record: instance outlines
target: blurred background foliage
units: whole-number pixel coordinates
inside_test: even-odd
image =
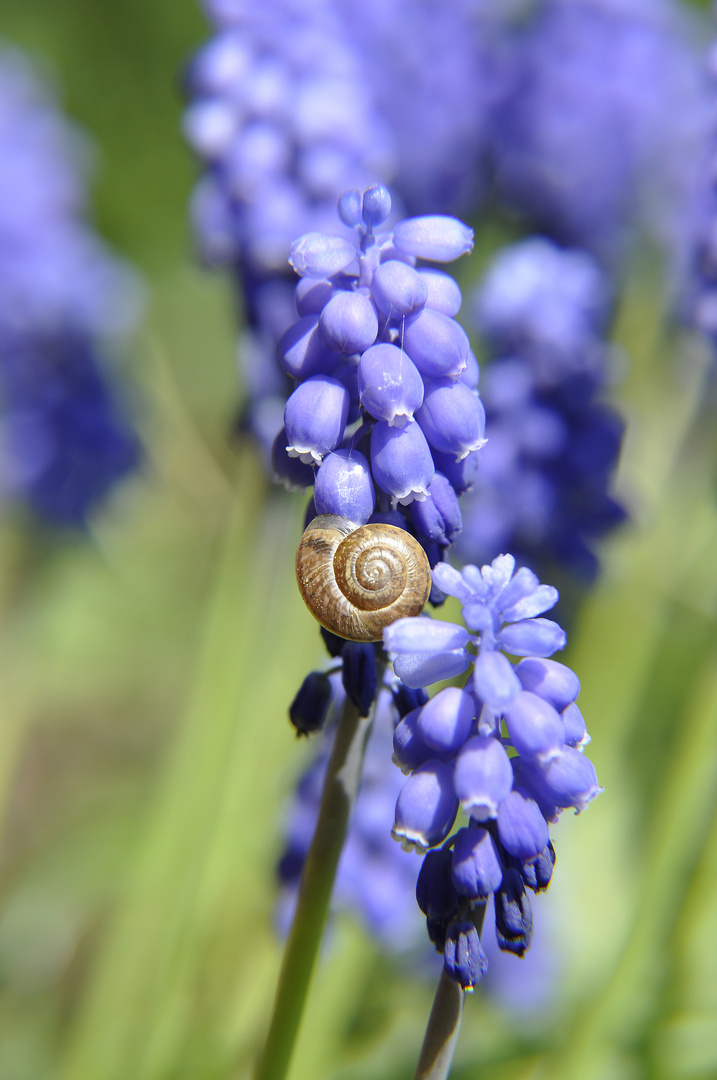
[[[307,750],[293,739],[285,711],[305,672],[323,660],[318,635],[293,586],[293,557],[303,501],[269,489],[252,449],[234,445],[230,433],[237,406],[233,305],[227,280],[194,267],[185,209],[196,170],[179,135],[181,69],[207,29],[195,3],[129,0],[117,5],[69,0],[57,5],[5,0],[1,34],[41,58],[58,84],[66,111],[90,132],[96,149],[95,209],[100,232],[146,274],[149,312],[125,374],[136,400],[146,460],[83,537],[37,534],[9,515],[0,524],[0,593],[3,684],[0,759],[3,841],[0,871],[0,1076],[5,1080],[156,1080],[245,1077],[261,1039],[281,952],[272,930],[273,866],[279,853],[281,812]],[[557,828],[558,874],[535,914],[551,928],[555,974],[529,1008],[515,1010],[488,984],[467,1003],[454,1078],[705,1078],[717,1076],[717,665],[717,516],[715,502],[714,384],[710,395],[705,356],[692,343],[665,335],[648,267],[634,273],[616,332],[633,361],[617,393],[629,430],[618,482],[634,518],[605,548],[603,578],[577,615],[566,660],[583,680],[581,704],[594,740],[590,752],[607,792],[578,823],[566,816]],[[332,925],[291,1074],[294,1080],[410,1077],[434,989],[428,943],[421,961],[390,958],[347,916]]]

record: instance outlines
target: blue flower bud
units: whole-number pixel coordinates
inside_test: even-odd
[[[291,456],[296,456],[309,463],[320,463],[324,455],[335,448],[342,439],[348,416],[349,392],[338,380],[325,375],[315,375],[296,387],[287,402],[284,414],[284,421],[287,434],[287,450]]]
[[[395,707],[398,713],[401,718],[405,717],[409,712],[418,709],[428,701],[428,696],[424,689],[412,689],[400,683],[393,689],[393,698]]]
[[[542,763],[556,758],[564,744],[565,729],[559,713],[544,699],[528,691],[521,691],[504,710],[504,716],[511,742],[519,754],[524,757],[537,757]]]
[[[347,642],[342,653],[343,664],[342,669],[342,680],[344,689],[350,701],[356,706],[361,716],[368,716],[372,704],[376,696],[377,685],[376,653],[373,644],[355,642]]]
[[[416,417],[430,445],[445,454],[453,454],[458,461],[485,444],[485,412],[479,396],[461,382],[447,378],[426,381],[423,404],[417,412]]]
[[[490,651],[486,651],[479,654],[476,659],[473,677],[473,688],[478,698],[495,710],[500,711],[513,700],[521,692],[521,685],[515,673],[515,668],[502,653]]]
[[[379,265],[374,274],[371,286],[371,293],[378,309],[387,318],[398,319],[416,312],[425,306],[428,292],[425,282],[416,270],[404,263],[397,260],[390,260]]]
[[[349,227],[353,228],[359,225],[362,220],[362,194],[357,188],[343,192],[339,197],[338,202],[338,214],[342,222]]]
[[[282,426],[273,443],[271,459],[275,479],[280,480],[289,491],[302,491],[314,484],[314,469],[299,458],[290,456],[286,449],[287,437],[285,428]]]
[[[433,759],[420,766],[406,781],[400,793],[396,804],[395,819],[392,835],[399,840],[405,850],[415,849],[420,851],[441,843],[448,835],[452,827],[458,808],[458,803],[453,788],[453,770],[449,764]]]
[[[488,971],[488,961],[481,945],[477,931],[473,923],[467,920],[454,921],[448,926],[444,948],[444,969],[447,975],[466,992],[472,992]]]
[[[562,711],[562,717],[565,728],[565,742],[567,746],[573,747],[581,751],[592,740],[587,732],[584,719],[576,703],[573,702]]]
[[[498,637],[501,647],[507,652],[517,656],[531,656],[546,657],[565,647],[567,636],[560,626],[551,620],[538,618],[525,620],[503,627]]]
[[[318,331],[319,315],[310,314],[302,317],[281,336],[277,348],[277,353],[280,364],[288,375],[298,380],[303,380],[313,375],[329,372],[336,361],[336,353],[327,348],[321,339]]]
[[[520,860],[536,858],[544,849],[549,841],[548,825],[536,802],[524,788],[515,785],[500,805],[497,820],[498,835],[505,850]]]
[[[319,321],[319,331],[324,342],[330,349],[346,354],[360,353],[374,343],[378,332],[378,316],[374,305],[370,298],[361,292],[353,292],[340,290],[332,296],[322,311]]]
[[[473,488],[478,474],[480,452],[476,451],[470,453],[457,462],[454,454],[444,454],[434,448],[431,452],[437,472],[442,474],[448,479],[458,496],[468,492]]]
[[[296,310],[299,317],[303,317],[314,314],[319,315],[334,293],[335,289],[334,284],[326,279],[302,278],[296,285],[294,292],[294,298]]]
[[[315,478],[314,501],[317,514],[334,514],[345,517],[359,525],[366,524],[373,512],[375,501],[375,491],[368,462],[364,455],[355,450],[336,450],[326,455],[322,461]]]
[[[289,709],[289,717],[299,736],[308,734],[321,729],[326,719],[332,696],[332,686],[327,674],[320,672],[313,672],[306,676]]]
[[[311,232],[304,235],[292,243],[288,262],[301,277],[324,278],[330,277],[349,266],[357,256],[357,249],[352,240],[337,236],[319,232]]]
[[[505,870],[502,887],[495,894],[496,935],[500,949],[522,957],[530,944],[533,929],[532,908],[521,876],[513,867]]]
[[[513,773],[510,760],[501,743],[495,738],[487,736],[473,736],[467,741],[456,759],[454,770],[454,785],[456,794],[465,813],[478,821],[497,817],[500,804],[513,786]]]
[[[420,710],[417,720],[417,731],[421,739],[435,751],[442,754],[455,752],[463,745],[470,733],[476,711],[476,702],[470,694],[456,687],[448,687],[439,692]]]
[[[460,309],[462,302],[462,296],[460,288],[454,278],[445,272],[432,268],[421,268],[417,272],[427,289],[426,305],[450,317],[455,317]]]
[[[451,546],[462,530],[462,516],[459,501],[454,489],[446,477],[437,471],[429,486],[427,496],[422,502],[414,501],[410,509],[412,521],[420,538],[424,537],[443,547]]]
[[[447,376],[457,377],[466,366],[470,345],[467,335],[461,326],[453,319],[425,306],[422,310],[406,319],[403,335],[403,345],[418,369],[425,377],[435,379]]]
[[[430,759],[435,757],[435,751],[428,747],[418,734],[417,725],[420,708],[416,708],[404,716],[394,730],[392,762],[405,774],[409,774]]]
[[[464,647],[470,639],[465,628],[451,623],[427,619],[406,618],[398,620],[384,631],[384,649],[397,654],[393,664],[396,675],[408,686],[414,688],[427,686],[462,673],[468,665],[470,658]]]
[[[409,421],[403,428],[391,427],[387,421],[381,420],[376,423],[371,435],[371,461],[374,479],[380,488],[404,504],[412,502],[414,498],[425,498],[435,471],[429,448],[420,426],[414,421]]]
[[[474,899],[485,898],[500,887],[503,876],[503,868],[499,851],[494,839],[485,828],[461,828],[455,835],[455,841],[453,851],[452,877],[455,888],[461,895]]]
[[[394,243],[397,248],[407,254],[437,262],[450,262],[471,251],[473,247],[473,230],[456,218],[444,215],[427,215],[405,219],[394,228]]]
[[[412,419],[415,411],[422,404],[424,388],[420,374],[407,353],[392,343],[379,343],[368,348],[361,357],[358,366],[358,386],[361,404],[375,419],[384,420],[392,427],[403,426]]]
[[[517,674],[524,689],[539,695],[551,704],[560,713],[576,700],[580,690],[580,683],[576,674],[565,665],[549,659],[533,657],[529,657],[520,661],[516,669]]]
[[[452,883],[452,852],[447,847],[437,850],[427,852],[423,860],[416,884],[416,898],[420,911],[432,922],[450,922],[458,912],[460,899]]]
[[[364,191],[362,202],[362,219],[369,228],[375,228],[384,222],[389,216],[391,209],[391,197],[387,187],[382,184],[375,184]]]
[[[531,779],[536,774],[536,784],[539,794],[544,794],[546,801],[552,801],[556,807],[564,808],[573,807],[579,813],[604,789],[599,786],[593,764],[586,756],[572,747],[564,746],[557,756],[544,768],[531,768],[529,772]]]
[[[534,859],[516,861],[515,867],[520,873],[527,887],[536,892],[543,891],[549,885],[555,863],[555,852],[553,844],[549,842],[540,854]]]
[[[332,658],[336,658],[342,655],[343,649],[346,644],[346,639],[340,638],[322,626],[319,629],[328,652]],[[315,513],[311,517],[316,516]]]

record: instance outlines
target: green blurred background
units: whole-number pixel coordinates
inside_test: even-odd
[[[229,433],[238,402],[233,301],[227,280],[194,267],[185,207],[196,170],[179,137],[181,68],[208,31],[195,3],[5,0],[1,35],[41,56],[58,83],[65,108],[92,136],[97,153],[94,193],[98,228],[145,274],[149,289],[148,315],[125,368],[147,451],[143,471],[123,487],[86,539],[38,537],[9,516],[0,521],[0,581],[3,705],[0,723],[0,802],[4,835],[0,860],[0,1080],[237,1080],[248,1075],[267,1019],[281,953],[271,925],[282,807],[308,749],[293,739],[285,710],[304,674],[323,660],[318,636],[293,587],[293,555],[303,510],[301,500],[269,490],[253,450],[232,445]],[[604,578],[578,614],[566,659],[582,679],[581,705],[594,741],[589,751],[607,792],[582,817],[563,817],[556,831],[558,866],[549,894],[536,902],[536,919],[550,925],[558,975],[540,1008],[509,1010],[488,988],[467,1001],[454,1079],[717,1077],[717,532],[714,415],[705,396],[705,357],[693,343],[665,335],[650,272],[637,269],[627,292],[616,336],[632,357],[617,395],[630,425],[619,480],[635,521],[606,546]],[[400,1080],[411,1077],[433,991],[432,981],[383,953],[348,916],[336,920],[313,989],[291,1080]]]

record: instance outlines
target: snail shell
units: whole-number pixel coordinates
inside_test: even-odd
[[[340,637],[355,641],[379,641],[385,628],[401,617],[418,615],[426,604],[431,586],[430,566],[423,548],[407,531],[391,525],[378,523],[359,526],[343,517],[328,514],[315,517],[304,531],[297,553],[296,568],[299,590],[309,610],[324,627]]]

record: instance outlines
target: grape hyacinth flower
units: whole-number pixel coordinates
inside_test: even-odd
[[[460,571],[443,562],[432,571],[439,589],[460,600],[465,625],[437,622],[425,617],[399,620],[384,631],[384,647],[393,659],[394,671],[408,688],[421,688],[470,670],[464,688],[449,686],[405,715],[394,733],[394,760],[408,776],[397,800],[393,835],[406,848],[426,853],[417,884],[417,901],[427,920],[429,936],[444,957],[446,974],[470,991],[488,968],[478,937],[488,896],[494,895],[497,940],[501,949],[522,956],[530,945],[533,918],[527,890],[540,891],[548,886],[556,857],[548,829],[567,806],[580,813],[600,792],[594,768],[582,752],[589,739],[576,701],[581,684],[571,669],[550,658],[565,645],[566,636],[558,624],[542,616],[558,602],[557,590],[541,583],[527,567],[516,570],[513,556],[503,554],[481,569],[471,564]],[[459,809],[468,821],[453,832]],[[516,665],[508,656],[521,658]]]
[[[539,0],[514,34],[503,62],[503,91],[493,114],[492,156],[498,197],[528,220],[532,227],[569,246],[585,248],[614,270],[638,234],[645,232],[670,250],[679,242],[684,204],[692,181],[704,115],[704,96],[700,81],[699,32],[683,5],[663,0]]]
[[[130,326],[136,315],[139,288],[133,274],[107,251],[87,220],[81,137],[60,113],[52,95],[19,51],[0,52],[0,426],[0,493],[22,499],[45,520],[80,527],[115,484],[138,464],[138,441],[128,425],[103,362],[109,343]]]
[[[298,319],[279,341],[279,361],[296,384],[284,410],[284,426],[275,441],[273,459],[276,475],[295,485],[301,478],[315,485],[311,513],[338,515],[358,525],[382,520],[413,532],[435,564],[461,529],[459,500],[470,468],[484,442],[484,410],[476,389],[477,369],[466,334],[455,318],[462,299],[456,281],[442,270],[418,266],[418,258],[445,264],[472,249],[472,231],[454,217],[434,215],[404,219],[384,234],[376,231],[390,214],[391,196],[382,184],[364,191],[350,190],[339,199],[339,216],[356,233],[351,241],[334,234],[310,233],[292,244],[290,262],[302,278],[295,288]]]
[[[483,373],[483,398],[486,407],[488,439],[471,493],[464,501],[464,529],[456,548],[466,561],[486,561],[507,549],[538,571],[561,567],[582,581],[593,580],[598,570],[595,542],[626,517],[611,490],[621,444],[623,423],[603,399],[610,376],[611,350],[605,338],[612,307],[612,289],[604,272],[587,252],[562,249],[545,238],[532,237],[499,251],[474,295],[475,320],[490,360]]]

